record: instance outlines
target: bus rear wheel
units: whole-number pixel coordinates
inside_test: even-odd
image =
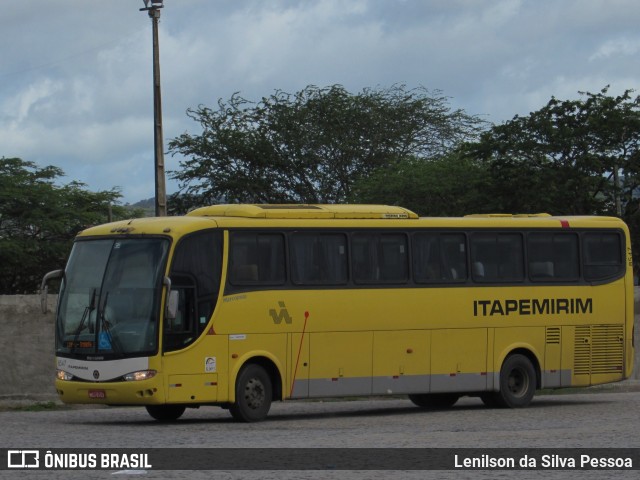
[[[256,364],[250,364],[243,367],[238,377],[236,383],[236,398],[234,403],[230,405],[229,409],[232,416],[236,420],[244,422],[253,422],[263,420],[267,415],[270,408],[272,397],[272,389],[271,380],[265,369]]]
[[[459,399],[459,395],[454,393],[441,393],[439,394],[413,394],[409,395],[409,399],[417,406],[422,408],[443,409],[452,407]]]
[[[480,399],[485,405],[490,408],[502,408],[507,406],[503,403],[499,393],[497,392],[488,392],[480,395]]]
[[[174,421],[181,417],[184,412],[186,407],[182,405],[147,405],[146,409],[149,415],[155,419],[162,422],[169,422]]]
[[[504,362],[500,372],[500,390],[496,394],[494,400],[500,405],[511,408],[520,408],[529,405],[535,393],[536,387],[536,375],[535,370],[531,362],[525,355],[517,354],[513,354],[507,358]]]

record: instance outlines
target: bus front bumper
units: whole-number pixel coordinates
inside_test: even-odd
[[[148,405],[165,403],[162,376],[158,375],[152,379],[137,381],[101,382],[69,381],[56,379],[55,386],[61,402],[68,404],[94,404],[117,405]]]

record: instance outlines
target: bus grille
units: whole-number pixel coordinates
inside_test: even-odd
[[[558,346],[561,342],[561,332],[560,327],[547,327],[546,330],[546,344],[558,344]]]
[[[609,374],[622,372],[623,366],[623,325],[587,325],[585,326],[577,326],[575,330],[574,361],[574,371],[575,375]]]

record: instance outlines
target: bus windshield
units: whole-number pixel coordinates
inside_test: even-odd
[[[129,238],[125,239],[101,239],[77,241],[74,245],[66,269],[60,295],[56,326],[56,352],[65,356],[114,358],[152,354],[157,351],[158,337],[158,323],[163,273],[165,268],[169,241],[161,238]]]

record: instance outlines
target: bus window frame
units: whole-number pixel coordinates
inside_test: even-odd
[[[468,233],[468,260],[471,270],[469,277],[472,283],[480,285],[521,285],[527,283],[528,278],[527,251],[525,239],[528,232],[524,229],[474,229]],[[494,277],[490,277],[486,280],[482,280],[480,274],[474,273],[474,266],[477,259],[474,249],[476,244],[474,244],[474,239],[483,235],[495,235],[497,244],[500,236],[512,236],[519,237],[520,251],[521,255],[520,259],[520,275],[517,277],[512,277],[501,279]]]
[[[350,284],[357,288],[366,288],[370,286],[387,287],[397,286],[401,288],[413,284],[413,274],[411,266],[411,245],[409,231],[406,229],[369,229],[365,230],[357,230],[350,232],[349,239],[349,256],[348,260],[350,268]],[[380,268],[380,260],[382,253],[381,247],[382,243],[382,237],[395,235],[404,238],[405,275],[403,280],[388,280],[380,279],[372,281],[356,279],[353,253],[355,249],[353,241],[354,237],[367,235],[375,238],[374,242],[377,264]]]
[[[529,283],[534,285],[555,284],[561,285],[564,284],[580,284],[585,281],[583,274],[582,245],[582,236],[580,231],[569,231],[541,229],[540,231],[534,230],[526,232],[525,258],[527,279]],[[552,235],[555,240],[555,236],[573,236],[575,240],[576,253],[577,271],[576,277],[566,277],[558,278],[554,276],[543,278],[536,278],[532,275],[530,257],[530,245],[531,237],[538,235]],[[555,270],[555,262],[554,267]]]
[[[289,232],[285,232],[287,246],[286,251],[286,260],[285,269],[287,272],[286,276],[293,287],[311,287],[309,288],[320,287],[333,288],[348,287],[352,281],[352,274],[350,266],[351,248],[350,235],[345,231],[341,231],[310,229],[298,230]],[[325,236],[339,236],[343,238],[345,251],[344,253],[345,281],[327,283],[323,280],[313,281],[303,281],[296,278],[297,275],[295,271],[294,260],[295,256],[293,251],[296,237],[315,235],[320,237]]]
[[[229,249],[231,249],[231,237],[237,233],[270,234],[282,235],[284,243],[285,280],[277,284],[257,282],[232,283],[230,276],[231,264],[227,266],[224,295],[266,290],[306,290],[423,288],[459,288],[525,286],[545,286],[596,285],[609,283],[625,276],[626,270],[624,259],[615,275],[609,276],[603,280],[588,280],[585,276],[585,265],[583,241],[584,236],[591,233],[615,233],[619,240],[622,254],[626,251],[626,237],[623,230],[618,228],[573,228],[566,230],[559,228],[538,228],[472,227],[430,228],[400,227],[360,228],[356,226],[324,229],[312,226],[308,228],[274,227],[240,228],[227,229],[229,233]],[[344,234],[347,238],[348,279],[346,283],[336,284],[300,284],[293,281],[292,274],[290,243],[291,236],[299,233]],[[355,280],[353,269],[353,237],[359,234],[392,234],[404,236],[407,248],[408,277],[403,282],[359,282]],[[462,235],[464,239],[465,256],[467,276],[454,281],[423,281],[416,279],[414,271],[414,236],[425,233],[439,235]],[[528,242],[530,234],[555,233],[564,233],[578,235],[578,277],[574,279],[556,279],[534,280],[530,275]],[[479,281],[474,275],[472,264],[472,237],[478,234],[514,234],[520,237],[522,269],[522,278],[512,279]]]
[[[271,229],[239,229],[235,230],[229,230],[228,265],[226,275],[227,283],[234,289],[244,290],[248,287],[261,287],[254,290],[272,289],[274,287],[284,287],[291,284],[290,279],[290,261],[288,255],[288,235],[286,231],[282,229],[277,230]],[[264,281],[260,280],[260,275],[259,262],[256,266],[256,280],[239,280],[231,269],[237,267],[233,264],[232,259],[236,245],[234,245],[234,238],[242,235],[255,235],[258,240],[258,236],[279,236],[282,240],[283,278],[276,281]],[[245,266],[252,266],[249,263]]]
[[[591,285],[599,285],[609,283],[623,277],[627,271],[626,256],[626,238],[621,230],[613,229],[592,229],[581,232],[580,240],[581,256],[581,278],[587,283]],[[594,235],[603,235],[606,234],[615,234],[618,238],[618,244],[620,248],[619,253],[619,258],[620,262],[616,264],[617,268],[615,273],[591,278],[587,273],[587,268],[597,266],[607,266],[610,264],[587,264],[587,251],[586,242],[588,237]]]

